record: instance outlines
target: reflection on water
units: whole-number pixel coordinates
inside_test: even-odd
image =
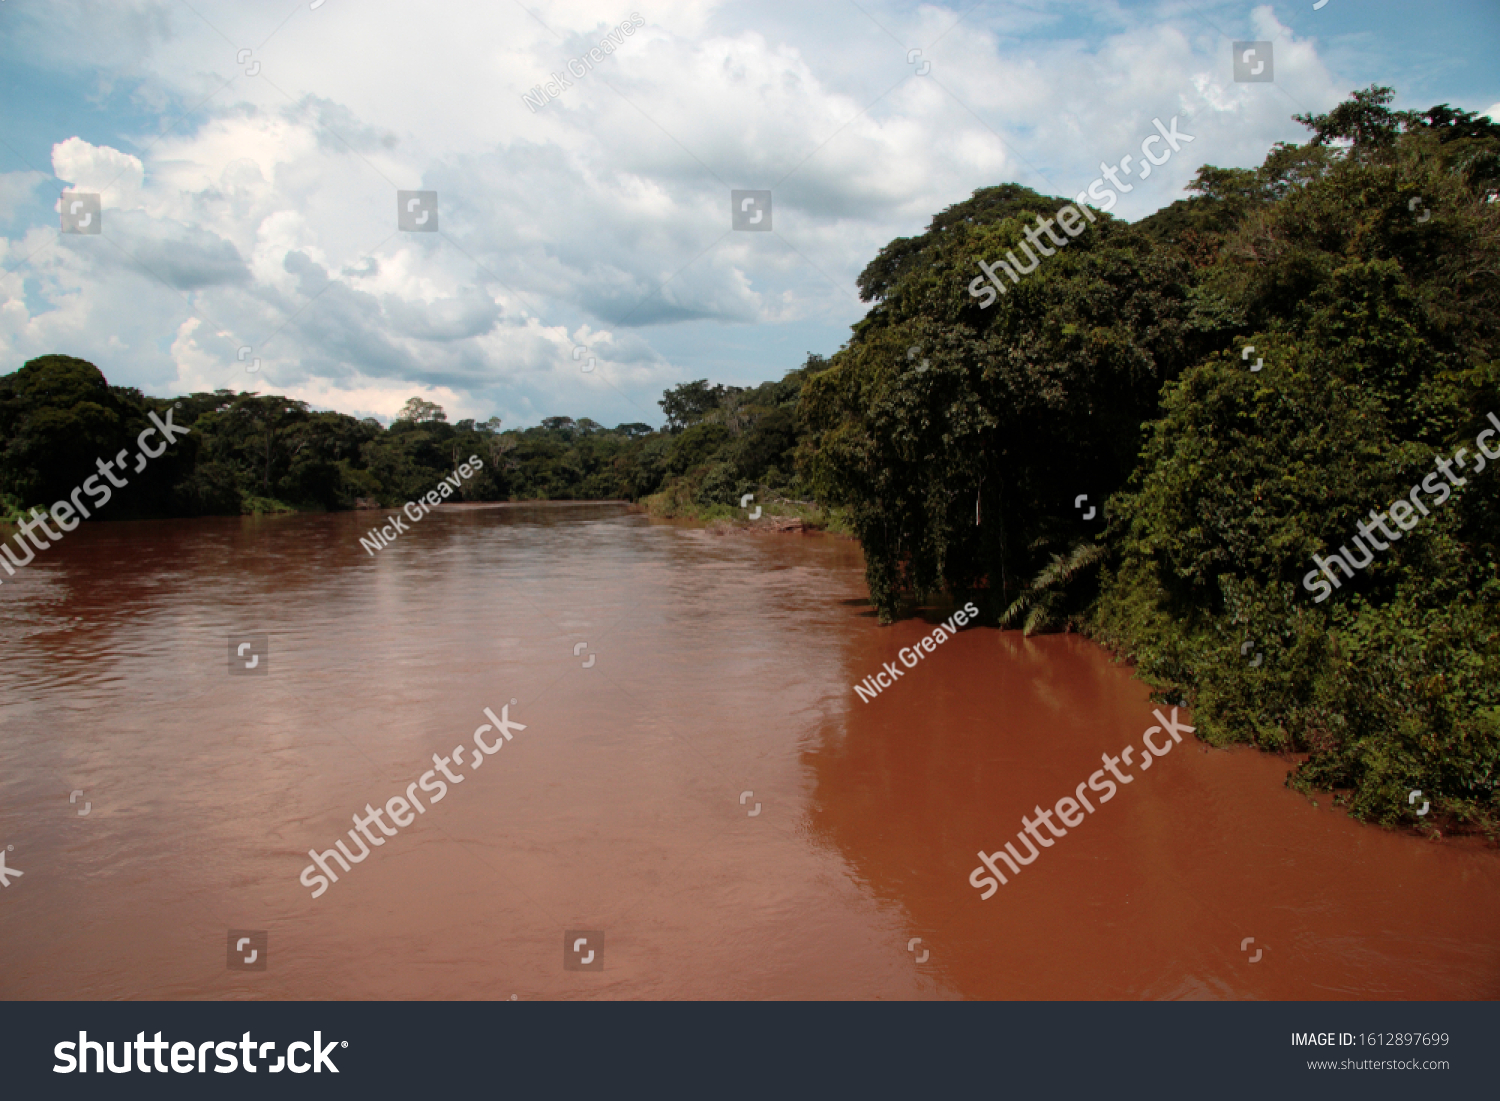
[[[948,988],[966,997],[1023,999],[1224,997],[1270,999],[1367,998],[1494,998],[1500,991],[1500,860],[1479,844],[1439,845],[1352,822],[1322,799],[1318,807],[1284,787],[1285,763],[1252,750],[1212,750],[1188,736],[1145,771],[1121,766],[1132,780],[1024,866],[986,902],[968,880],[981,852],[992,852],[1079,785],[1157,722],[1146,689],[1089,642],[1073,637],[1024,638],[1013,632],[977,631],[960,635],[873,704],[856,706],[826,725],[806,754],[814,778],[812,827],[840,849],[874,895],[902,908],[911,927],[935,946],[931,965]],[[925,632],[923,624],[901,624],[884,637],[866,637],[853,644],[853,668],[864,668]]]
[[[0,891],[0,998],[613,998],[1495,997],[1500,991],[1500,861],[1478,845],[1439,845],[1355,824],[1284,789],[1282,763],[1251,752],[1210,752],[1188,739],[985,902],[967,881],[978,851],[997,847],[1152,723],[1145,688],[1086,641],[965,630],[868,704],[850,688],[932,628],[918,621],[881,629],[865,604],[858,548],[830,537],[717,536],[601,504],[444,508],[373,557],[358,546],[374,513],[83,526],[0,591],[0,844],[21,876]],[[316,900],[298,877],[310,858],[448,756],[504,705],[527,729],[459,783],[388,837]],[[269,635],[267,675],[229,676],[227,640],[240,633]],[[564,930],[603,931],[604,971],[564,970]],[[228,930],[266,931],[266,971],[226,968]],[[1264,958],[1251,965],[1239,943],[1252,935]]]

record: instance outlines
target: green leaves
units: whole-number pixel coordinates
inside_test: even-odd
[[[1443,136],[1424,123],[1386,111],[1384,90],[1374,89],[1328,115],[1308,120],[1328,146],[1347,138],[1353,145],[1310,157],[1280,146],[1252,179],[1236,171],[1203,170],[1198,190],[1209,200],[1239,206],[1238,222],[1191,293],[1193,327],[1224,344],[1166,388],[1130,490],[1114,499],[1120,568],[1106,577],[1093,622],[1100,634],[1138,659],[1139,672],[1168,692],[1189,692],[1204,736],[1309,754],[1296,783],[1336,789],[1355,814],[1384,822],[1413,821],[1405,797],[1419,787],[1444,819],[1494,829],[1496,824],[1496,640],[1500,635],[1494,549],[1500,541],[1500,493],[1490,471],[1475,476],[1320,605],[1300,583],[1313,557],[1350,543],[1363,523],[1433,471],[1434,458],[1472,441],[1486,410],[1500,411],[1496,369],[1496,282],[1473,273],[1495,269],[1500,211],[1475,191],[1475,176],[1440,150]],[[1265,367],[1253,372],[1235,350],[1249,343]],[[1478,127],[1453,142],[1500,142]],[[1415,196],[1434,213],[1424,219],[1410,201]]]
[[[1023,631],[1026,636],[1076,621],[1078,614],[1087,603],[1069,588],[1082,575],[1102,563],[1108,553],[1106,547],[1079,542],[1073,545],[1066,554],[1054,554],[1049,562],[1021,594],[1000,616],[1000,626],[1005,627],[1013,626],[1026,614]]]
[[[986,189],[936,217],[923,237],[893,242],[864,273],[860,287],[878,303],[857,327],[852,341],[804,391],[803,416],[813,434],[808,450],[808,469],[826,500],[853,505],[854,525],[864,545],[872,597],[884,619],[895,616],[905,592],[920,597],[940,587],[972,597],[998,614],[1020,591],[1016,581],[1044,565],[1049,550],[1061,549],[1088,532],[1072,502],[1084,492],[1098,503],[1125,482],[1139,448],[1142,424],[1154,414],[1159,386],[1185,366],[1194,335],[1188,325],[1190,267],[1182,254],[1104,216],[1073,239],[984,310],[967,287],[980,274],[975,257],[996,260],[1021,246],[1024,230],[1068,203],[1013,186]]]
[[[28,504],[48,505],[63,497],[95,471],[94,457],[111,457],[132,443],[128,431],[129,405],[112,392],[102,374],[93,365],[73,357],[56,355],[34,358],[13,374],[0,379],[0,489]]]

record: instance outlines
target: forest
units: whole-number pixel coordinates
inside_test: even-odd
[[[159,399],[109,384],[97,366],[63,355],[43,356],[0,379],[0,508],[11,513],[61,499],[170,406],[192,435],[138,474],[104,514],[112,519],[397,505],[424,492],[470,453],[487,464],[461,491],[465,500],[616,499],[645,502],[655,513],[737,521],[742,494],[856,536],[864,550],[871,601],[886,622],[934,600],[974,601],[990,622],[1035,632],[1076,629],[1128,658],[1161,699],[1188,703],[1201,738],[1250,743],[1291,757],[1298,788],[1330,792],[1358,818],[1412,822],[1408,793],[1424,791],[1442,828],[1496,834],[1500,744],[1499,470],[1470,476],[1438,510],[1320,603],[1300,585],[1314,555],[1327,553],[1500,415],[1500,125],[1444,104],[1422,112],[1392,110],[1393,90],[1373,85],[1323,115],[1295,116],[1309,132],[1304,144],[1277,143],[1257,168],[1200,168],[1184,199],[1133,224],[1105,215],[986,310],[966,290],[978,267],[1019,246],[1025,227],[1069,202],[1012,184],[986,188],[935,216],[923,234],[890,242],[857,280],[868,309],[843,347],[754,388],[686,382],[663,395],[664,428],[550,417],[534,428],[502,430],[498,420],[448,422],[441,408],[415,398],[389,427],[277,397],[222,391]]]
[[[96,365],[67,355],[46,355],[0,379],[0,519],[59,500],[96,472],[96,461],[130,449],[152,415],[172,411],[175,424],[192,430],[182,443],[132,476],[99,517],[114,520],[398,506],[428,490],[471,453],[486,458],[486,470],[464,486],[462,498],[474,501],[621,499],[634,501],[670,485],[693,499],[729,501],[741,487],[790,481],[795,417],[803,370],[757,388],[710,387],[705,380],[680,385],[664,395],[665,429],[630,422],[609,429],[587,418],[549,417],[533,428],[502,431],[499,419],[450,423],[441,406],[413,397],[388,427],[373,419],[309,409],[306,403],[280,396],[220,391],[173,398],[151,398],[130,387],[111,386]]]

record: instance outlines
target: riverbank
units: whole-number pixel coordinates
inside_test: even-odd
[[[294,505],[271,498],[247,496],[241,499],[240,515],[286,514],[301,513],[318,513],[331,511],[318,505]],[[19,526],[33,510],[24,506],[14,497],[0,493],[0,525]],[[134,516],[120,516],[112,519],[128,520],[139,519],[181,519],[181,517],[159,516],[140,517]],[[34,510],[47,511],[46,506],[36,505]]]
[[[790,533],[818,531],[853,539],[855,535],[847,511],[835,508],[826,508],[813,501],[791,500],[774,495],[757,493],[741,508],[724,504],[702,504],[694,499],[688,487],[675,484],[661,492],[642,498],[639,504],[651,516],[661,519],[681,519],[700,523],[716,534],[743,531]]]

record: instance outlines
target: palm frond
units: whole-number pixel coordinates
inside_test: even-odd
[[[1048,597],[1038,602],[1032,609],[1024,625],[1023,634],[1027,637],[1056,626],[1057,621],[1054,611],[1056,594],[1048,594]]]
[[[1009,627],[1013,625],[1015,620],[1031,606],[1039,598],[1040,592],[1034,589],[1029,588],[1022,591],[1001,616],[999,621],[1001,627]]]
[[[1050,559],[999,618],[1001,627],[1010,627],[1026,613],[1023,631],[1026,636],[1055,627],[1060,620],[1059,609],[1065,598],[1064,589],[1080,575],[1101,561],[1107,555],[1107,549],[1102,545],[1079,542],[1063,554],[1053,554]]]

